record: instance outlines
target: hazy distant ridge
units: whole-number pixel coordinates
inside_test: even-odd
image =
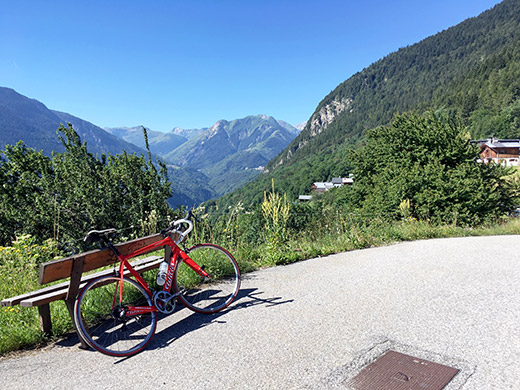
[[[209,128],[197,129],[185,129],[175,128],[167,133],[148,130],[148,135],[151,152],[160,156],[173,167],[178,167],[195,169],[207,176],[206,188],[214,191],[214,196],[220,196],[246,183],[258,175],[266,164],[282,150],[299,134],[299,130],[286,122],[266,115],[257,115],[233,120],[220,120]],[[142,127],[121,127],[106,129],[107,131],[139,146],[144,147]]]

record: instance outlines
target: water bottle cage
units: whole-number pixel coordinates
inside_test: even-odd
[[[163,260],[160,265],[159,268],[156,281],[159,286],[165,285],[164,284],[166,280],[166,277],[169,265],[169,264],[170,263],[165,260]]]

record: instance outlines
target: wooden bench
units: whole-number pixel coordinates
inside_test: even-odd
[[[52,327],[49,303],[64,299],[74,325],[74,304],[77,296],[82,287],[92,280],[100,276],[114,273],[114,268],[104,270],[93,274],[83,275],[85,273],[120,262],[110,249],[102,249],[87,252],[65,258],[44,263],[40,265],[39,283],[43,285],[65,279],[70,279],[65,282],[42,288],[42,289],[14,297],[5,299],[0,302],[0,306],[12,306],[19,305],[23,307],[38,307],[41,327],[42,331],[47,334],[52,334]],[[121,254],[126,255],[146,246],[163,239],[163,235],[158,234],[115,245]],[[167,252],[164,256],[152,256],[132,262],[132,266],[140,273],[157,267],[165,258],[169,259],[170,247],[166,246]],[[80,337],[81,344],[86,346],[83,342]]]

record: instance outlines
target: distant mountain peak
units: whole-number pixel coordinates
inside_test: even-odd
[[[302,131],[305,127],[307,123],[307,121],[299,123],[295,125],[293,126],[300,131]]]
[[[203,132],[207,130],[207,128],[199,129],[184,129],[177,127],[176,127],[169,133],[185,137],[186,139],[190,139],[195,137],[199,135]]]
[[[166,154],[164,158],[170,161],[180,162],[181,166],[196,169],[206,175],[217,194],[221,195],[252,179],[261,172],[257,167],[263,167],[268,161],[279,153],[300,132],[286,122],[277,120],[271,116],[260,114],[232,120],[221,119],[170,153]],[[181,130],[175,130],[179,135]]]

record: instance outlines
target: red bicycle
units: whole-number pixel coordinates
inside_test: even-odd
[[[93,348],[105,354],[113,356],[128,356],[142,351],[154,335],[157,322],[157,312],[168,314],[173,313],[177,299],[190,309],[200,313],[214,313],[222,310],[231,304],[236,297],[240,287],[240,272],[236,261],[228,251],[214,244],[199,244],[183,250],[178,246],[193,228],[191,211],[185,218],[174,222],[161,232],[165,238],[125,256],[121,255],[109,239],[109,235],[117,230],[111,229],[89,232],[85,238],[87,242],[102,240],[115,254],[121,262],[118,270],[112,275],[99,277],[86,285],[81,291],[75,303],[74,316],[75,325],[82,338]],[[172,249],[164,284],[160,290],[155,290],[150,287],[140,274],[136,272],[128,261],[129,259],[168,245]],[[134,278],[123,276],[126,268]],[[176,233],[179,238],[174,241],[169,233]],[[183,230],[183,225],[188,225],[187,229]]]

